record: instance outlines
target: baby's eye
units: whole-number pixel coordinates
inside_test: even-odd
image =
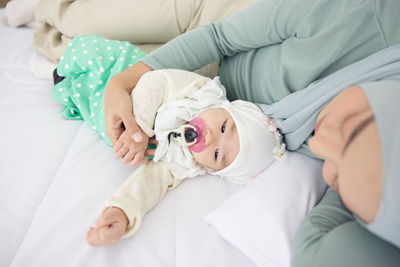
[[[219,150],[218,147],[215,151],[214,156],[215,161],[216,161],[218,157]]]
[[[224,133],[225,131],[227,121],[226,121],[222,124],[221,128],[221,132]]]

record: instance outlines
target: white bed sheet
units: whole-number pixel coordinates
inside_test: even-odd
[[[85,239],[85,233],[96,218],[106,198],[113,193],[131,171],[129,167],[114,159],[112,150],[90,129],[81,121],[66,121],[60,116],[61,106],[53,101],[51,97],[52,81],[38,80],[30,71],[30,62],[35,55],[31,47],[32,29],[20,28],[15,29],[0,25],[0,197],[0,237],[0,266],[194,266],[255,266],[252,262],[242,253],[224,240],[205,223],[204,217],[241,187],[212,176],[190,179],[168,194],[162,202],[145,217],[141,229],[132,237],[110,247],[94,248],[87,246]]]
[[[42,81],[35,78],[30,71],[28,62],[33,53],[31,46],[31,38],[32,30],[22,29],[15,30],[1,26],[0,31],[0,137],[0,202],[1,206],[0,213],[1,226],[0,234],[3,238],[0,245],[0,266],[6,266],[10,261],[10,257],[15,253],[27,230],[34,213],[64,157],[70,143],[73,139],[81,122],[63,122],[59,116],[59,106],[50,98],[49,89],[52,84],[48,81]]]

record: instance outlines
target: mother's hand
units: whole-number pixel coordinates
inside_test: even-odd
[[[134,136],[134,133],[141,131],[135,120],[133,114],[132,102],[130,95],[141,76],[146,72],[152,70],[149,66],[141,62],[140,62],[112,77],[108,82],[105,89],[104,103],[105,119],[105,130],[107,135],[110,139],[114,147],[122,133],[126,130],[129,136]]]

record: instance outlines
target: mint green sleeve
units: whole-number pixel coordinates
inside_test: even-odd
[[[400,7],[400,1],[371,0],[341,1],[321,0],[317,1],[301,0],[262,0],[231,17],[203,26],[177,37],[145,57],[141,61],[155,69],[172,68],[192,71],[216,61],[220,61],[219,75],[222,82],[227,89],[227,95],[230,100],[241,99],[257,103],[271,104],[298,90],[303,89],[311,83],[363,58],[389,46],[400,42],[400,31],[392,30],[398,26],[397,13]]]
[[[311,1],[261,1],[257,3],[229,18],[203,26],[177,37],[153,52],[141,60],[146,64],[155,69],[170,68],[175,68],[189,70],[194,70],[212,62],[220,60],[223,56],[233,56],[239,53],[274,44],[280,43],[294,34],[297,23],[305,16],[305,12],[310,8]]]
[[[295,239],[292,249],[292,267],[315,267],[319,266],[330,267],[335,267],[339,266],[344,267],[370,267],[381,266],[390,267],[400,266],[400,250],[387,242],[374,235],[356,221],[352,213],[347,210],[343,205],[338,196],[332,189],[328,189],[325,195],[321,201],[311,212],[306,218],[297,233]]]

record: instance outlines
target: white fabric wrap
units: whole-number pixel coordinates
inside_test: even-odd
[[[274,160],[274,150],[279,144],[280,139],[276,137],[276,132],[271,130],[270,125],[265,122],[269,121],[260,109],[254,104],[244,101],[240,101],[229,102],[226,97],[225,89],[220,82],[218,76],[208,82],[198,90],[183,99],[167,102],[158,109],[154,127],[156,138],[159,143],[153,160],[156,162],[162,159],[166,159],[169,168],[171,172],[176,178],[181,179],[202,175],[208,172],[222,177],[237,183],[245,183],[267,168]],[[236,125],[238,131],[240,143],[240,150],[236,158],[229,166],[219,171],[207,170],[194,160],[188,147],[181,146],[174,141],[168,142],[168,134],[172,131],[196,117],[203,111],[212,108],[222,108],[228,111],[231,115]]]
[[[245,101],[238,100],[233,102],[225,101],[218,106],[228,111],[231,115],[236,125],[239,137],[240,147],[240,151],[232,163],[225,168],[219,171],[208,171],[211,173],[225,178],[233,182],[240,183],[245,183],[256,177],[260,173],[266,169],[274,160],[274,149],[279,145],[279,141],[276,137],[275,131],[272,131],[267,123],[266,116],[255,104]]]
[[[168,142],[168,134],[182,125],[186,123],[198,115],[202,111],[212,107],[221,102],[227,101],[224,88],[220,83],[218,78],[214,78],[214,80],[210,80],[201,88],[193,93],[182,99],[168,102],[161,106],[158,110],[155,121],[154,130],[158,144],[153,160],[156,162],[165,157],[169,168],[172,174],[179,179],[187,178],[205,174],[206,170],[194,160],[188,147],[181,146],[174,141]]]

